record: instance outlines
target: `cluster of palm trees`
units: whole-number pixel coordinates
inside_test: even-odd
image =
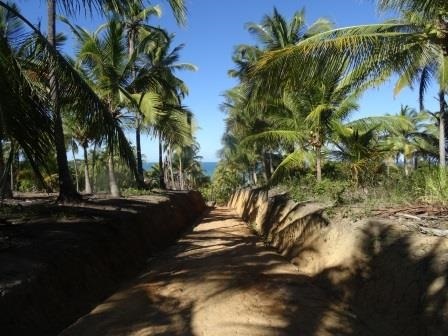
[[[83,149],[84,164],[85,192],[90,194],[93,189],[90,173],[88,149],[92,147],[103,149],[107,156],[109,190],[113,197],[120,195],[115,172],[117,158],[126,165],[133,175],[138,187],[145,187],[140,135],[144,131],[158,137],[160,145],[159,161],[160,171],[160,187],[165,187],[163,154],[172,152],[170,148],[175,147],[187,152],[193,145],[193,114],[181,103],[188,91],[186,84],[175,75],[176,70],[196,70],[194,65],[179,62],[179,53],[183,46],[172,47],[173,36],[160,27],[150,26],[149,19],[153,16],[160,16],[160,8],[139,0],[93,0],[65,1],[47,0],[48,26],[46,37],[22,15],[16,5],[9,2],[0,1],[0,112],[0,166],[1,184],[4,196],[11,191],[9,168],[17,149],[21,151],[41,183],[49,189],[44,177],[49,173],[48,162],[56,158],[59,201],[73,201],[81,198],[73,181],[67,157],[67,140]],[[69,17],[79,12],[100,14],[108,20],[94,32],[90,32],[70,22],[70,19],[61,16],[60,20],[66,25],[76,38],[77,44],[73,59],[60,53],[59,46],[64,42],[64,35],[56,33],[56,16],[57,8]],[[169,4],[178,22],[184,24],[186,17],[186,9],[183,0],[168,0]],[[125,134],[125,128],[135,128],[135,152]],[[9,146],[10,160],[4,160],[7,155],[3,149],[5,144]]]
[[[210,178],[206,176],[200,162],[202,158],[199,154],[200,145],[195,139],[193,145],[189,146],[169,146],[166,148],[167,154],[163,163],[163,171],[160,170],[160,163],[155,165],[149,170],[147,174],[150,181],[151,185],[157,185],[156,181],[160,180],[160,175],[163,174],[165,185],[170,189],[178,190],[193,189],[197,189],[210,182]]]
[[[322,179],[323,165],[333,162],[342,165],[356,186],[362,183],[371,175],[383,171],[388,173],[391,167],[404,170],[406,176],[420,164],[445,166],[446,97],[448,88],[448,2],[435,0],[378,0],[379,10],[396,10],[401,16],[386,23],[335,29],[329,20],[319,19],[308,27],[305,23],[304,10],[296,12],[289,21],[274,8],[272,15],[266,15],[260,24],[248,23],[247,28],[257,39],[258,45],[238,45],[233,56],[236,67],[228,72],[239,80],[239,84],[225,93],[222,108],[227,114],[220,165],[223,171],[232,171],[246,183],[275,182],[299,172],[313,171],[318,182]],[[398,75],[395,93],[407,86],[418,86],[420,112],[405,106],[398,114],[352,120],[351,115],[359,108],[357,102],[361,94],[368,88],[379,85],[393,74]],[[424,109],[424,96],[432,79],[439,84],[439,111],[432,113]]]

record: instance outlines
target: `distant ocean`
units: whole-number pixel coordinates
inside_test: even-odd
[[[212,176],[216,168],[217,164],[217,162],[201,162],[202,168],[207,176]],[[146,170],[150,169],[154,164],[157,164],[154,162],[144,162],[143,164],[143,168]]]
[[[201,162],[202,167],[206,175],[210,176],[210,178],[213,174],[216,168],[217,164],[217,162]]]

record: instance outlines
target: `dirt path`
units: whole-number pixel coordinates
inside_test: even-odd
[[[355,324],[353,315],[331,301],[321,289],[313,285],[309,279],[296,271],[295,267],[274,251],[266,246],[228,209],[218,208],[206,215],[199,224],[176,244],[149,262],[148,271],[139,278],[111,297],[62,333],[62,335],[208,335],[347,335]]]

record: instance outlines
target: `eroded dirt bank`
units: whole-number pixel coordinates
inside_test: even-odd
[[[311,203],[296,203],[288,199],[283,195],[270,196],[266,191],[260,190],[243,189],[234,194],[229,204],[269,245],[273,246],[297,266],[299,273],[310,278],[312,282],[332,297],[333,301],[345,306],[356,323],[350,323],[347,329],[337,330],[339,335],[437,335],[448,335],[448,239],[421,234],[415,224],[370,219],[354,223],[349,220],[329,221],[322,214],[326,205]]]
[[[0,335],[53,335],[74,321],[116,290],[123,281],[137,274],[147,263],[155,253],[178,237],[205,209],[205,204],[198,192],[173,192],[165,195],[129,199],[103,200],[99,199],[77,206],[58,206],[51,203],[23,204],[23,215],[16,218],[9,216],[1,219],[0,230]]]
[[[347,307],[335,300],[312,282],[312,278],[298,273],[296,268],[273,249],[268,247],[229,209],[218,208],[210,212],[193,230],[182,237],[177,244],[165,250],[149,264],[145,273],[109,298],[62,333],[63,336],[93,335],[129,335],[228,336],[232,335],[261,336],[320,335],[324,336],[348,334],[360,328],[356,319]]]

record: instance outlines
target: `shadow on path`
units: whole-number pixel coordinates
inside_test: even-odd
[[[107,300],[61,334],[66,335],[213,335],[332,335],[334,330],[338,330],[340,335],[348,334],[358,325],[352,314],[312,283],[311,279],[298,273],[294,266],[272,249],[265,246],[230,210],[220,208],[210,211],[192,231],[188,232],[173,246],[149,261],[147,272]]]

